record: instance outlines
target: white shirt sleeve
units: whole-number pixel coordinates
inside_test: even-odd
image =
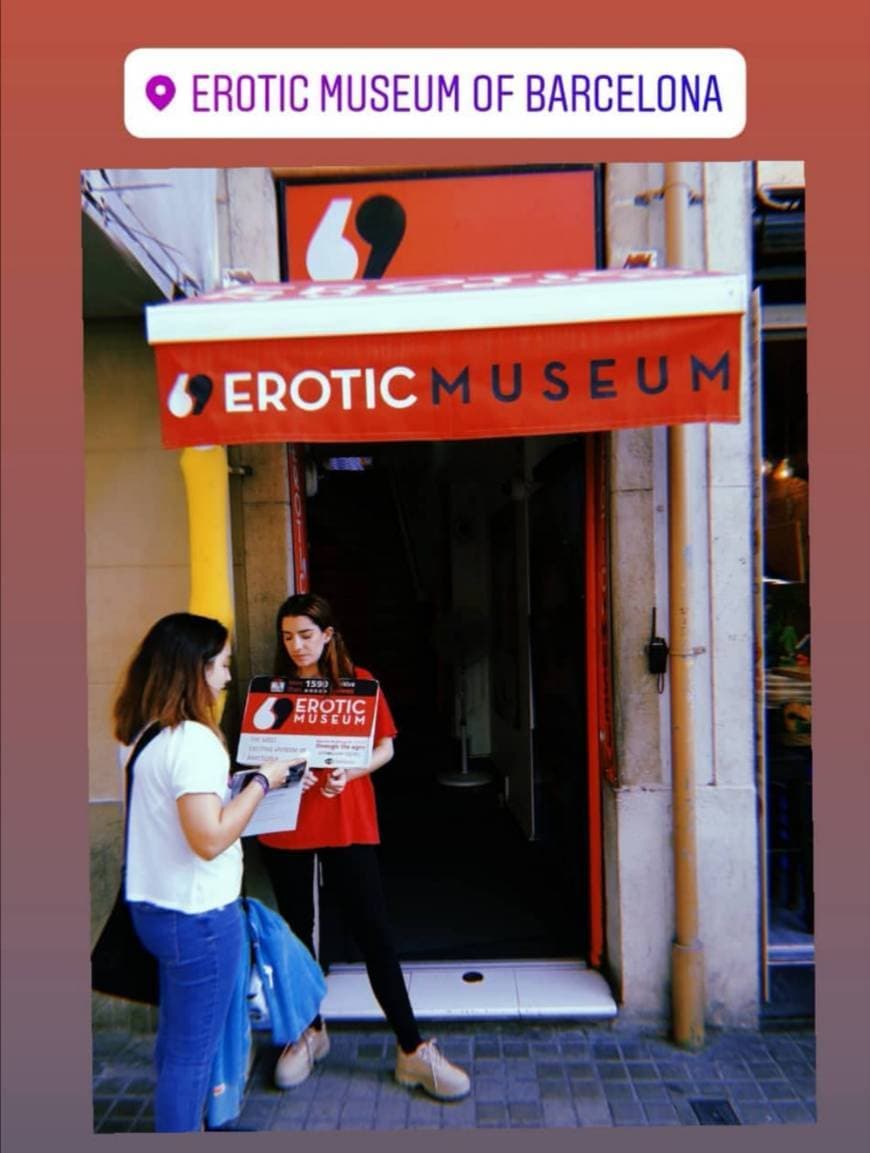
[[[227,751],[215,733],[205,725],[195,722],[185,722],[183,738],[171,765],[171,791],[174,799],[189,793],[213,793],[224,799],[228,790],[229,758]]]

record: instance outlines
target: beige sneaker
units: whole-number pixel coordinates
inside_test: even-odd
[[[456,1100],[467,1095],[470,1090],[470,1079],[462,1069],[448,1061],[439,1050],[434,1039],[422,1043],[412,1054],[407,1054],[398,1047],[395,1074],[396,1082],[408,1087],[420,1086],[433,1097],[442,1100]]]
[[[330,1044],[325,1024],[320,1030],[310,1026],[298,1041],[286,1046],[276,1064],[274,1078],[276,1086],[281,1089],[293,1088],[303,1083],[311,1074],[315,1063],[326,1057],[330,1049]]]

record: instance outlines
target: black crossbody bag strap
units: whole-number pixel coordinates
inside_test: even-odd
[[[155,722],[146,728],[137,741],[127,761],[125,768],[125,810],[123,852],[121,870],[122,885],[125,891],[126,885],[126,869],[128,840],[134,764],[139,755],[158,734],[163,727],[159,722]]]

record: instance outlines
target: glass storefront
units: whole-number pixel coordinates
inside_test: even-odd
[[[760,436],[763,665],[763,765],[766,920],[767,1000],[771,1011],[789,1016],[812,1013],[814,934],[812,786],[812,655],[810,609],[809,494],[807,375],[807,336],[805,298],[805,188],[764,188],[759,184],[756,196],[754,228],[755,283],[760,292],[762,310]]]

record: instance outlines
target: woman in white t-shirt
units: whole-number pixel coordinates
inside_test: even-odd
[[[196,1131],[202,1129],[212,1063],[222,1035],[243,955],[245,932],[240,900],[242,868],[241,833],[266,791],[285,782],[290,763],[274,761],[262,765],[251,786],[229,800],[229,756],[214,714],[215,700],[231,679],[229,633],[219,621],[185,612],[164,617],[151,628],[133,657],[114,707],[115,737],[129,747],[146,728],[156,723],[162,727],[135,761],[129,816],[126,891],[136,932],[159,963],[160,995],[156,1049],[155,1130],[166,1132]]]

